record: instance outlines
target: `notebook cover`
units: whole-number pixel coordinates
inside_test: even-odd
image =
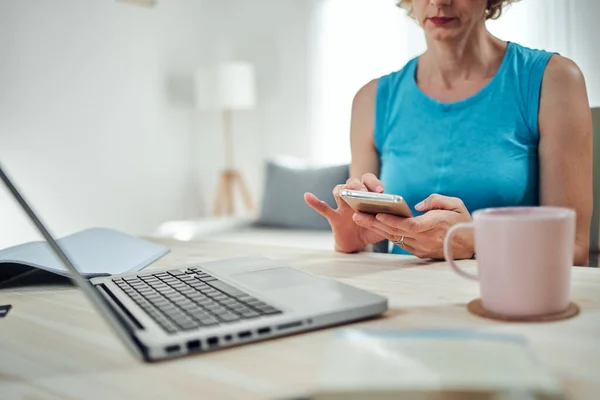
[[[83,277],[89,278],[97,276],[107,276],[138,271],[152,263],[169,252],[167,247],[131,236],[117,231],[105,228],[90,228],[56,240]],[[6,282],[24,274],[31,273],[32,269],[37,269],[68,277],[69,273],[45,241],[31,242],[0,250],[0,281]]]

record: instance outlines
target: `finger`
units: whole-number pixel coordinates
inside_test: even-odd
[[[365,228],[381,237],[386,239],[390,241],[391,242],[399,241],[402,236],[397,236],[391,235],[384,231],[378,228],[374,227],[365,227]]]
[[[381,193],[384,191],[384,187],[381,181],[372,173],[368,173],[363,175],[362,179],[362,183],[369,191]]]
[[[325,202],[317,198],[314,194],[310,193],[305,193],[304,198],[307,204],[318,212],[323,216],[329,220],[335,218],[336,214],[335,210],[334,210]]]
[[[399,245],[400,239],[391,242],[396,246],[397,246],[406,251],[412,254],[414,254],[419,251],[417,249],[418,244],[417,240],[414,239],[409,237],[404,237],[403,242],[402,240],[403,245]]]
[[[371,227],[372,226],[381,230],[385,232],[389,235],[395,236],[398,237],[405,236],[409,236],[411,237],[416,235],[416,233],[414,232],[408,231],[391,226],[387,224],[385,224],[376,219],[372,223]]]
[[[396,246],[413,255],[416,255],[416,253],[421,253],[417,249],[418,244],[418,240],[408,237],[404,237],[402,240],[402,237],[397,237],[395,238],[388,238],[388,240]]]
[[[353,220],[358,224],[364,227],[368,228],[372,227],[374,222],[375,222],[375,216],[371,214],[359,212],[355,212],[353,216]]]
[[[411,237],[405,236],[399,236],[391,235],[384,231],[376,227],[370,227],[369,230],[387,239],[396,246],[401,248],[411,254],[416,255],[420,255],[424,254],[423,252],[418,250],[419,243],[417,239]],[[398,243],[402,240],[402,246]]]
[[[448,216],[449,215],[447,210],[433,210],[414,218],[413,226],[414,232],[422,232],[440,230],[446,231],[449,227]]]
[[[368,189],[361,181],[361,180],[355,177],[350,177],[352,178],[349,178],[344,186],[344,190],[345,189],[353,190],[368,191]]]
[[[427,216],[427,218],[423,218],[426,214],[422,216],[409,218],[398,217],[393,215],[381,213],[376,215],[376,220],[383,224],[395,229],[412,234],[424,232],[432,229],[431,222],[431,216]]]
[[[426,199],[421,202],[415,206],[416,211],[424,212],[435,209],[440,209],[458,212],[462,212],[465,208],[464,204],[461,199],[455,197],[451,197],[445,196],[438,194],[432,194]]]
[[[399,238],[403,236],[408,237],[414,237],[417,233],[401,230],[385,224],[377,220],[373,215],[362,213],[355,213],[353,217],[354,221],[359,225],[368,229],[372,229],[376,230],[381,233],[386,237],[391,240],[394,238]]]
[[[341,191],[344,189],[345,185],[339,184],[334,187],[333,192],[334,199],[339,209],[343,209],[350,208],[350,207],[347,203],[341,196]]]

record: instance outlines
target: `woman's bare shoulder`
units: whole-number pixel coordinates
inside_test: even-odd
[[[562,90],[576,88],[585,89],[585,81],[583,73],[577,64],[572,60],[566,57],[555,54],[550,59],[547,65],[544,75],[543,89],[546,89],[547,92],[559,94]]]
[[[358,91],[355,96],[355,101],[361,101],[370,100],[374,101],[376,96],[377,92],[378,83],[379,79],[373,79],[361,87]]]

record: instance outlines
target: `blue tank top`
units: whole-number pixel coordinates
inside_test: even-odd
[[[413,208],[432,193],[461,198],[470,212],[489,207],[539,205],[538,148],[539,139],[538,120],[539,103],[543,74],[552,53],[531,49],[509,42],[502,62],[495,76],[477,93],[460,101],[448,103],[435,100],[420,90],[415,80],[418,58],[411,59],[401,70],[382,77],[378,81],[376,101],[374,139],[381,165],[380,178],[385,187],[385,192],[403,196],[416,216],[421,214]],[[393,253],[408,254],[394,245]]]

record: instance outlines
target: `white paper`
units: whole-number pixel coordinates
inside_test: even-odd
[[[318,393],[376,392],[380,391],[395,392],[479,391],[484,392],[529,392],[559,397],[562,391],[558,380],[536,360],[523,338],[509,335],[463,331],[391,331],[346,329],[335,333],[325,357],[319,380]]]

